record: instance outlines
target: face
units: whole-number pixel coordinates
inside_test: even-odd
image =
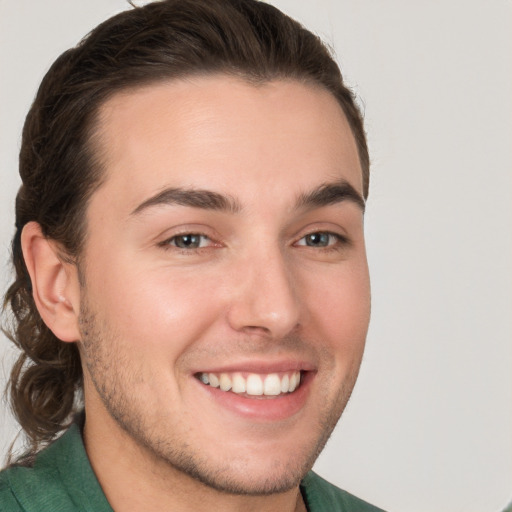
[[[88,236],[82,260],[80,346],[84,368],[87,422],[109,422],[144,454],[214,488],[236,493],[263,494],[293,488],[310,468],[343,411],[354,384],[362,356],[370,310],[369,283],[363,234],[362,179],[355,142],[339,105],[327,91],[291,81],[274,81],[258,87],[224,75],[158,84],[115,96],[102,108],[99,126],[100,150],[106,170],[105,181],[91,199],[87,212]]]

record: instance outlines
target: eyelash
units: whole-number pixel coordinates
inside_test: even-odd
[[[309,246],[305,243],[306,244],[298,244],[302,247],[305,247],[315,249],[320,249],[326,252],[334,251],[338,251],[347,246],[350,245],[350,240],[345,236],[338,233],[333,232],[329,231],[323,231],[315,231],[308,233],[299,239],[298,242],[314,235],[326,235],[330,237],[335,239],[334,243],[330,243],[326,246],[321,246],[317,247],[313,246]]]
[[[165,250],[174,250],[188,255],[200,252],[216,244],[210,237],[201,233],[189,232],[177,234],[157,244]],[[313,231],[302,236],[298,241],[294,243],[295,246],[304,247],[311,249],[319,249],[325,252],[338,251],[347,246],[351,243],[347,237],[338,233],[327,231]],[[186,248],[175,245],[177,239],[187,237],[199,237],[210,241],[211,245],[204,247],[194,247]],[[314,235],[326,235],[335,239],[334,243],[329,243],[325,246],[321,246],[307,245],[307,243],[299,244],[300,241],[304,240]]]
[[[195,253],[208,248],[209,247],[196,247],[186,248],[178,246],[172,243],[177,241],[176,239],[188,237],[198,237],[202,239],[206,239],[213,243],[214,243],[212,239],[206,235],[201,233],[189,232],[177,234],[157,244],[161,247],[166,250],[176,250],[188,254]]]

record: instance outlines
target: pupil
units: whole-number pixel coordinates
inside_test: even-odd
[[[329,237],[329,235],[325,233],[313,233],[307,237],[306,243],[310,246],[320,246],[318,245],[324,246],[328,245]]]
[[[183,248],[198,247],[199,245],[199,236],[197,235],[183,235],[179,237],[178,237],[176,241],[176,245],[179,247]]]

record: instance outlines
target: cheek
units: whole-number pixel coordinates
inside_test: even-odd
[[[145,357],[161,357],[165,355],[165,359],[178,357],[180,352],[207,330],[217,316],[216,306],[217,302],[213,297],[214,291],[213,283],[207,278],[175,269],[164,268],[156,269],[142,269],[118,264],[113,271],[107,273],[97,272],[95,282],[87,285],[88,298],[93,308],[102,316],[119,338],[134,351]],[[148,346],[152,347],[151,351],[147,350]]]
[[[308,308],[312,318],[312,323],[320,336],[322,343],[329,346],[333,351],[344,356],[352,356],[360,357],[363,351],[370,317],[370,289],[368,272],[365,264],[347,269],[343,268],[338,272],[308,280],[309,285],[307,286]]]

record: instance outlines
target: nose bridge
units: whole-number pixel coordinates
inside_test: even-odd
[[[231,305],[230,312],[230,324],[237,330],[244,330],[253,332],[258,330],[276,337],[283,337],[290,333],[299,323],[299,300],[291,266],[285,255],[278,244],[261,244],[258,248],[252,251],[240,262],[241,266],[238,276],[240,280],[238,288],[239,292]]]

